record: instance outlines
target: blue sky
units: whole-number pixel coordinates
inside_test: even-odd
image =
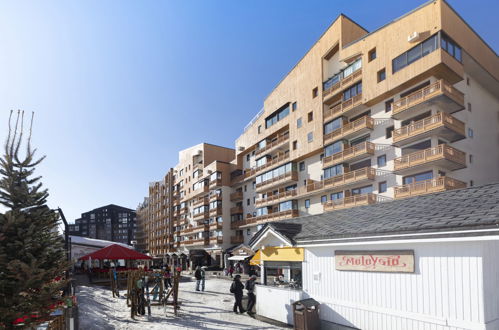
[[[135,208],[147,193],[148,182],[160,179],[168,168],[176,164],[179,150],[201,142],[206,142],[232,147],[243,128],[261,108],[265,97],[313,44],[340,12],[345,14],[370,31],[420,5],[424,1],[347,1],[231,0],[195,1],[189,0],[167,1],[1,1],[0,9],[0,139],[5,140],[9,109],[35,110],[34,144],[47,158],[38,170],[51,194],[49,206],[62,208],[71,222],[81,213],[109,203]],[[497,53],[499,49],[496,15],[499,4],[493,0],[462,1],[448,1]]]

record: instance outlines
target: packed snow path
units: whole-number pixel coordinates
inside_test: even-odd
[[[180,282],[179,299],[181,303],[178,317],[174,317],[172,306],[166,307],[166,314],[162,306],[151,306],[151,316],[141,316],[132,321],[130,317],[130,310],[127,306],[124,298],[113,298],[109,288],[96,286],[80,286],[78,290],[80,329],[84,330],[91,329],[105,330],[110,329],[142,330],[151,329],[276,329],[286,329],[277,327],[250,317],[246,314],[238,315],[232,312],[233,302],[233,295],[229,294],[230,281],[219,279],[206,279],[206,292],[195,292],[195,282]],[[121,290],[121,294],[126,292]],[[243,301],[244,306],[247,301]]]

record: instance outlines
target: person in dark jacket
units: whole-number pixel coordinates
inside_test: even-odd
[[[242,302],[244,285],[241,282],[241,277],[240,275],[236,275],[232,283],[230,288],[230,292],[234,294],[235,300],[234,306],[233,309],[234,313],[238,314],[237,308],[238,309],[239,307],[239,313],[244,313],[245,311],[242,306]]]
[[[254,292],[256,281],[256,275],[252,275],[248,281],[247,280],[246,285],[245,287],[248,293],[247,313],[250,315],[254,315],[253,308],[255,306],[256,300],[256,296]]]
[[[203,270],[201,266],[197,266],[195,273],[196,283],[196,291],[200,291],[200,288],[203,292],[205,288],[205,273],[204,268]]]

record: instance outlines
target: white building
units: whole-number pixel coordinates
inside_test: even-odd
[[[262,264],[262,285],[257,287],[257,314],[290,324],[293,320],[291,302],[310,297],[320,302],[320,317],[326,330],[348,327],[362,329],[499,329],[499,183],[487,185],[417,197],[385,203],[348,209],[269,224],[259,231],[251,242],[251,248],[261,250],[255,256]]]

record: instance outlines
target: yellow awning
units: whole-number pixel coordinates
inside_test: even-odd
[[[261,253],[259,249],[250,260],[249,264],[255,266],[259,266],[261,262]]]
[[[286,247],[266,247],[258,251],[261,252],[261,261],[294,261],[303,262],[304,258],[304,248]]]

